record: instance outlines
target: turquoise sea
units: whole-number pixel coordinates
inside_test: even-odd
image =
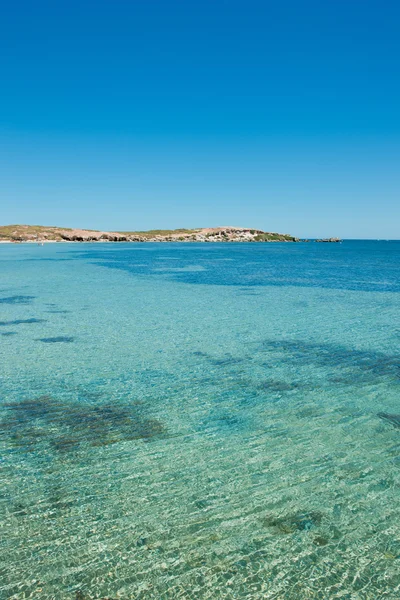
[[[0,511],[0,599],[163,599],[373,600],[400,599],[400,242],[346,241],[341,244],[290,243],[260,244],[94,244],[0,245],[0,425],[1,460]]]

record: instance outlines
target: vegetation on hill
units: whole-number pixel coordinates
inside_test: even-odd
[[[280,241],[298,241],[298,239],[288,234],[270,233],[263,233],[255,236],[255,241],[259,242]]]
[[[150,238],[157,236],[167,236],[183,234],[192,234],[201,231],[200,229],[176,229],[172,230],[162,229],[153,229],[155,230],[139,231],[123,231],[117,232],[124,235],[131,236],[142,236]]]

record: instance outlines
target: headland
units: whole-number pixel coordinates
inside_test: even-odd
[[[0,227],[0,242],[12,242],[16,243],[27,242],[34,242],[38,243],[47,242],[294,242],[301,241],[296,237],[291,235],[272,232],[266,232],[260,229],[237,227],[223,227],[188,229],[113,232],[83,229],[77,229],[28,225],[9,225]]]

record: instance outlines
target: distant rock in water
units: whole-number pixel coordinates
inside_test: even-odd
[[[400,429],[400,414],[393,414],[382,412],[378,412],[377,416],[386,421],[387,421],[395,427]]]
[[[340,238],[334,237],[332,237],[330,238],[317,239],[314,241],[318,242],[327,243],[333,242],[334,243],[338,243],[342,241]]]

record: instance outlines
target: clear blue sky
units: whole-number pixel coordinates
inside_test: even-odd
[[[312,237],[321,236],[400,238],[400,3],[396,0],[231,0],[95,0],[20,1],[2,3],[0,23],[0,222],[76,226],[115,230],[230,225],[242,225]]]

